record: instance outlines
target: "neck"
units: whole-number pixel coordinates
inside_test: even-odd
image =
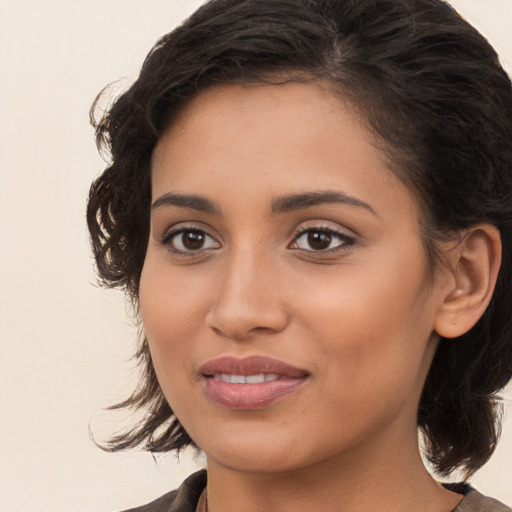
[[[246,472],[226,467],[209,460],[208,465],[208,512],[233,512],[242,510],[246,512],[316,512],[320,510],[327,512],[393,512],[414,510],[418,512],[450,512],[459,503],[461,496],[446,490],[433,480],[422,464],[416,440],[409,449],[391,450],[383,457],[382,451],[373,452],[372,447],[361,448],[339,458],[333,458],[305,467],[278,472]]]

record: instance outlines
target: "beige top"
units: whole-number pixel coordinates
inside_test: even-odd
[[[512,512],[511,508],[496,500],[485,496],[475,490],[473,490],[466,495],[465,496],[454,510],[454,512]]]

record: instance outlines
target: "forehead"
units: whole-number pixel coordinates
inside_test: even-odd
[[[389,169],[384,155],[376,146],[374,137],[364,126],[355,108],[320,83],[289,83],[284,85],[226,85],[213,87],[201,93],[186,104],[164,134],[155,149],[153,161],[153,196],[175,190],[186,193],[197,192],[198,187],[205,193],[213,191],[217,187],[234,189],[248,197],[316,190],[337,189],[354,196],[372,195],[371,189],[382,197],[399,189],[403,193],[403,186]]]
[[[170,150],[177,147],[184,151],[192,143],[192,150],[188,156],[198,158],[205,156],[211,157],[221,148],[229,152],[231,159],[238,153],[248,154],[260,150],[262,144],[266,144],[267,152],[274,151],[273,157],[277,156],[276,146],[284,143],[283,150],[289,159],[308,151],[320,158],[325,152],[325,144],[320,144],[328,133],[333,150],[343,150],[354,146],[354,153],[359,150],[380,167],[384,165],[382,154],[375,150],[374,137],[362,126],[361,119],[351,104],[333,93],[330,88],[319,82],[309,83],[289,83],[281,85],[256,84],[252,85],[222,85],[209,88],[185,103],[167,128],[156,147],[153,156],[153,167],[158,168],[162,160],[177,157]],[[181,151],[179,157],[187,156]]]

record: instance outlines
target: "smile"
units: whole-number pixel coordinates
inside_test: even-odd
[[[239,410],[253,410],[265,408],[283,400],[291,394],[299,390],[309,377],[308,372],[278,360],[260,356],[255,356],[243,359],[232,357],[224,357],[213,360],[202,366],[200,370],[206,396],[216,404],[228,409]]]
[[[279,375],[270,373],[268,374],[263,374],[249,375],[245,376],[245,375],[228,374],[222,373],[224,374],[213,374],[213,380],[225,382],[233,384],[259,384],[265,382],[269,382],[274,381],[279,379],[281,377]]]

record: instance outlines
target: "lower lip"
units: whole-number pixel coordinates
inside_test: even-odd
[[[234,384],[215,380],[209,377],[204,377],[208,396],[216,403],[229,409],[240,410],[255,410],[265,408],[283,400],[289,395],[297,391],[305,382],[306,378],[298,378],[282,377],[274,381],[265,382],[258,384]]]

